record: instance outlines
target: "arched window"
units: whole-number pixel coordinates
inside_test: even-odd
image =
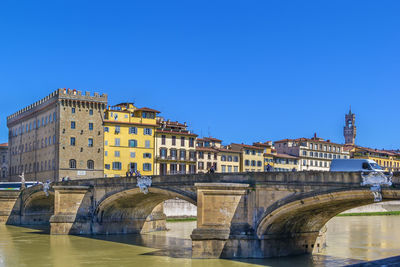
[[[87,168],[93,170],[94,168],[94,161],[92,160],[88,160],[87,163]]]
[[[72,169],[76,169],[76,160],[74,159],[70,159],[69,163],[69,167]]]

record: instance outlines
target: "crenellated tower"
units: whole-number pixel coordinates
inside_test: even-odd
[[[349,112],[349,113],[345,115],[345,121],[344,132],[345,144],[350,144],[354,145],[355,143],[356,134],[355,117],[355,113],[354,115],[351,111],[351,106]]]

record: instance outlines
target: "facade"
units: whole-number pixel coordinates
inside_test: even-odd
[[[166,121],[161,118],[159,118],[155,136],[155,161],[154,174],[157,175],[196,173],[196,143],[197,135],[189,131],[186,123],[182,124],[178,122],[172,122],[169,120]]]
[[[82,93],[81,91],[62,88],[57,90],[44,98],[7,117],[7,125],[9,129],[9,176],[11,180],[21,180],[18,176],[24,173],[26,180],[47,181],[45,180],[57,181],[64,177],[72,179],[79,179],[103,177],[103,130],[102,123],[104,111],[107,104],[107,95],[95,93],[92,95],[88,92]]]
[[[252,145],[240,144],[233,143],[228,147],[233,151],[238,152],[240,155],[240,172],[260,172],[264,171],[264,149],[265,148]]]
[[[345,147],[341,144],[334,143],[329,140],[325,140],[316,136],[316,133],[313,138],[309,138],[287,139],[281,140],[274,142],[275,148],[278,154],[285,154],[293,156],[299,159],[299,171],[329,171],[330,165],[332,159],[347,159],[351,157],[348,151],[343,148]]]
[[[213,166],[215,172],[220,173],[222,172],[227,173],[240,172],[240,153],[227,148],[227,147],[222,146],[222,141],[219,139],[211,137],[205,137],[197,139],[196,151],[197,155],[197,173],[205,173],[209,171]]]
[[[286,154],[278,154],[278,153],[273,155],[274,159],[274,171],[286,172],[293,171],[297,171],[300,169],[299,166],[299,162],[298,157],[293,156]]]
[[[355,114],[352,113],[350,107],[349,113],[345,115],[345,121],[344,132],[345,144],[348,145],[354,145],[355,143],[356,133],[355,118]]]
[[[377,163],[386,171],[391,171],[395,172],[400,171],[400,154],[394,151],[381,150],[364,147],[353,145],[351,146],[346,146],[346,150],[350,151],[351,158],[360,159],[368,159],[373,160]]]
[[[253,143],[253,146],[256,146],[264,149],[263,153],[264,163],[264,171],[272,171],[274,166],[274,154],[276,154],[276,151],[274,147],[273,146],[272,141],[266,141],[268,142],[260,143],[262,142],[257,142]]]
[[[148,108],[138,108],[132,103],[122,103],[111,107],[107,107],[104,114],[104,175],[107,177],[114,177],[127,176],[138,170],[142,175],[152,175],[154,172],[155,142],[155,131],[157,127],[156,116],[160,111]]]
[[[8,179],[8,156],[9,158],[8,151],[8,143],[2,143],[4,144],[0,144],[0,161],[1,165],[0,172],[0,181],[7,181]]]

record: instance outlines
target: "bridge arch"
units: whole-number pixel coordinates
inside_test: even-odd
[[[268,208],[259,219],[256,228],[256,233],[259,239],[274,245],[275,249],[280,251],[275,251],[273,255],[280,255],[280,256],[306,253],[313,251],[314,244],[319,234],[319,232],[328,221],[341,212],[357,207],[374,203],[374,196],[368,187],[364,189],[350,189],[335,190],[317,193],[313,192],[302,194],[293,195],[277,202]],[[392,189],[387,189],[382,191],[382,201],[387,201],[400,199],[400,190]],[[283,248],[283,243],[285,243],[286,248]]]
[[[93,232],[96,233],[107,234],[130,233],[141,233],[147,218],[151,214],[152,218],[151,218],[154,223],[153,228],[158,228],[157,221],[165,220],[165,216],[161,210],[157,210],[157,206],[165,200],[178,198],[189,202],[197,206],[196,200],[191,196],[182,193],[161,188],[150,187],[147,194],[142,193],[139,188],[136,188],[120,191],[106,197],[98,204],[94,214]]]
[[[26,225],[48,225],[50,218],[54,213],[54,192],[49,190],[48,195],[43,191],[42,186],[36,186],[33,188],[28,188],[23,197],[24,199],[23,204],[21,208],[21,224]]]

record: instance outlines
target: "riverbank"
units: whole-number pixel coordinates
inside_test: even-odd
[[[360,212],[346,213],[342,213],[337,215],[338,217],[351,216],[384,216],[391,215],[389,216],[396,215],[400,215],[400,211],[385,211],[383,212]]]
[[[184,222],[197,221],[197,218],[195,217],[189,217],[185,218],[167,218],[166,221],[169,222]]]

